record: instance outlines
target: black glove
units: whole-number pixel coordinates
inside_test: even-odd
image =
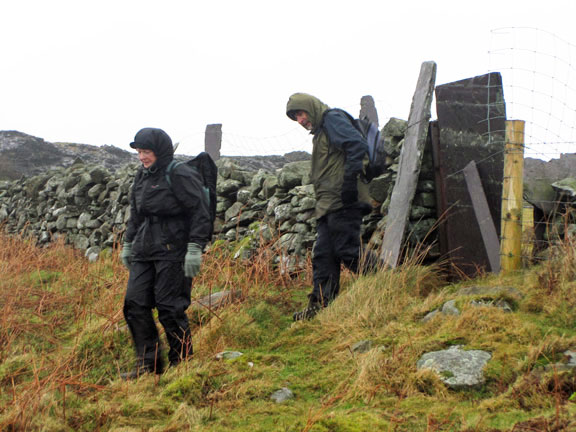
[[[358,201],[358,194],[357,183],[355,179],[351,180],[346,180],[346,178],[342,186],[341,197],[344,206],[348,206],[353,204]]]

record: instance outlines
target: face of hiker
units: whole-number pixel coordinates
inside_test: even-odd
[[[133,142],[129,146],[138,151],[139,158],[145,169],[154,168],[159,169],[168,166],[173,159],[174,149],[171,138],[163,130],[156,128],[142,128],[136,135]]]
[[[309,114],[305,111],[301,110],[302,111],[298,111],[295,115],[295,118],[298,123],[307,130],[311,131],[313,127],[308,115]]]
[[[156,162],[157,158],[155,154],[152,150],[148,149],[143,149],[137,148],[138,156],[140,161],[144,167],[144,168],[148,168],[154,164]]]

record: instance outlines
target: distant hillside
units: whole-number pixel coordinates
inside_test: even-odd
[[[108,169],[114,170],[128,163],[137,161],[136,154],[109,145],[97,146],[82,144],[58,143],[50,143],[41,138],[36,137],[17,131],[0,131],[0,180],[13,180],[25,176],[33,176],[57,167],[68,166],[80,159],[89,164],[97,164],[102,165]]]
[[[79,159],[88,164],[101,165],[108,169],[113,171],[127,164],[138,160],[136,154],[110,145],[97,146],[93,145],[69,143],[51,143],[40,138],[17,131],[0,131],[0,180],[15,180],[23,176],[27,177],[37,175],[55,168],[69,166]],[[256,171],[260,168],[270,172],[282,167],[285,163],[310,159],[310,154],[303,152],[293,152],[282,156],[278,155],[266,156],[249,156],[222,157],[231,160],[243,169]],[[177,155],[178,159],[185,159],[191,156]]]
[[[138,161],[136,154],[110,145],[97,146],[93,145],[69,143],[50,143],[41,138],[30,135],[17,131],[0,131],[0,180],[13,180],[25,176],[33,176],[58,167],[68,166],[78,159],[88,164],[101,165],[113,171],[129,163]],[[574,175],[576,171],[576,154],[562,154],[559,159],[553,159],[547,162],[538,159],[524,158],[524,181],[544,178],[554,181]],[[223,159],[230,159],[240,168],[252,171],[263,169],[268,172],[272,172],[290,162],[309,160],[310,154],[303,151],[296,151],[282,155],[250,156],[222,156]],[[177,155],[177,159],[184,160],[192,156],[184,155]]]
[[[545,178],[553,181],[557,181],[569,177],[574,177],[576,174],[576,153],[569,153],[565,154],[561,154],[559,158],[550,160],[546,162],[542,160],[533,158],[524,158],[524,179],[540,179]]]

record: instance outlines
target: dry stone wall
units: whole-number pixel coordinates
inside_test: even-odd
[[[20,233],[35,237],[41,246],[61,238],[76,248],[85,250],[88,258],[94,261],[103,249],[110,248],[120,241],[129,215],[129,196],[132,181],[138,167],[137,163],[131,163],[113,172],[101,167],[78,162],[66,168],[55,169],[40,175],[0,184],[0,222],[8,233]],[[246,246],[238,255],[249,258],[252,249],[263,241],[272,242],[293,266],[311,250],[315,236],[316,222],[313,216],[315,201],[313,188],[309,181],[310,161],[298,156],[295,161],[286,163],[279,169],[252,169],[249,158],[245,161],[223,157],[218,161],[219,175],[217,187],[217,216],[214,240],[243,241]],[[374,206],[374,212],[365,218],[363,229],[364,240],[377,248],[386,222],[387,205],[396,176],[398,159],[406,126],[405,120],[391,119],[382,130],[389,156],[387,173],[369,184]],[[436,220],[433,174],[430,156],[428,167],[425,162],[412,212],[409,240],[413,242],[422,241]]]

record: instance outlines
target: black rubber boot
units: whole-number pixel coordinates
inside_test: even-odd
[[[293,313],[293,320],[296,321],[305,320],[309,320],[313,319],[316,315],[322,308],[321,303],[317,302],[309,302],[308,306],[301,311]]]
[[[120,375],[121,379],[126,380],[133,380],[139,378],[139,377],[149,373],[154,373],[158,375],[162,374],[164,370],[162,362],[157,362],[157,365],[151,365],[141,364],[137,366],[132,370],[128,372],[121,373]]]

